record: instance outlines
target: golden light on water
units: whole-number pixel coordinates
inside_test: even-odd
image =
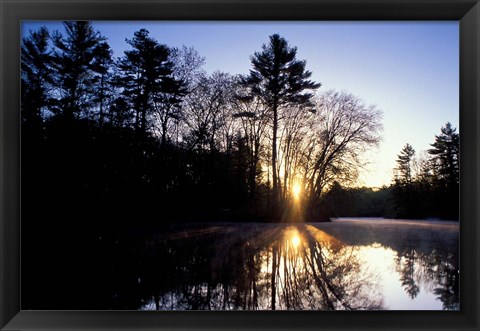
[[[297,235],[293,235],[291,239],[292,246],[295,248],[297,248],[299,245],[301,241],[300,237]]]
[[[341,248],[346,245],[338,239],[334,237],[314,226],[310,225],[306,225],[306,229],[309,234],[318,242],[333,248],[336,250],[342,249]]]
[[[292,248],[296,250],[300,245],[302,242],[302,238],[300,232],[294,227],[292,226],[285,229],[284,233],[284,237],[286,241]]]

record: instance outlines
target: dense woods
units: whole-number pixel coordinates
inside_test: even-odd
[[[65,22],[63,33],[41,28],[22,40],[22,217],[40,220],[100,220],[106,223],[133,220],[137,222],[178,221],[291,221],[288,211],[294,202],[302,208],[295,218],[321,221],[333,216],[458,217],[458,135],[449,123],[443,128],[425,159],[415,158],[414,148],[407,144],[398,157],[398,168],[391,186],[379,190],[352,188],[363,165],[362,152],[379,145],[382,113],[379,109],[346,92],[322,91],[320,82],[312,81],[306,60],[297,59],[297,48],[275,33],[251,57],[251,71],[241,76],[219,71],[209,74],[203,70],[205,59],[192,47],[173,48],[158,41],[144,28],[125,38],[131,48],[116,58],[106,39],[87,22]]]

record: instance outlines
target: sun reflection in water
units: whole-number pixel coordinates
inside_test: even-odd
[[[215,252],[212,256],[210,249],[203,251],[195,244],[189,248],[196,253],[181,263],[182,270],[175,268],[181,272],[177,278],[182,279],[183,271],[211,268],[213,277],[210,282],[192,276],[171,289],[154,302],[155,298],[141,298],[145,305],[140,309],[201,309],[224,310],[234,309],[287,310],[366,310],[389,309],[423,310],[458,309],[458,279],[458,266],[455,270],[455,260],[442,257],[437,249],[433,252],[403,248],[399,250],[378,238],[374,240],[354,240],[359,234],[340,223],[333,222],[323,224],[311,223],[268,225],[264,225],[258,230],[252,225],[237,227],[243,231],[220,230],[215,229],[188,231],[205,240],[215,237]],[[170,257],[174,248],[183,249],[183,241],[190,237],[177,235],[170,239],[171,245],[165,255]],[[444,274],[453,269],[454,275],[438,277],[439,272]],[[232,234],[243,235],[232,242]],[[159,288],[155,282],[153,290],[158,294]],[[160,247],[164,247],[165,240],[162,236]],[[232,265],[232,255],[238,257]],[[142,278],[142,287],[147,282]],[[370,225],[365,231],[371,231]],[[439,297],[440,289],[443,297]]]
[[[284,236],[286,243],[294,249],[297,250],[302,242],[302,238],[300,233],[296,227],[290,226],[286,228],[284,232]]]

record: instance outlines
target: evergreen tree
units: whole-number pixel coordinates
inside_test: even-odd
[[[94,91],[94,97],[92,101],[98,106],[98,120],[101,126],[103,124],[109,104],[113,96],[113,76],[112,71],[114,62],[112,56],[112,51],[107,42],[100,42],[94,50],[94,60],[92,64],[92,68],[94,71],[93,83],[98,87]]]
[[[160,123],[161,145],[165,147],[170,129],[171,120],[180,120],[182,116],[182,101],[187,92],[186,86],[182,80],[176,80],[170,73],[169,76],[163,78],[160,88],[153,96],[153,105],[156,117]]]
[[[459,215],[459,135],[451,124],[448,121],[445,126],[441,128],[441,134],[435,136],[435,142],[431,144],[432,148],[427,151],[431,156],[431,163],[433,168],[434,178],[434,184],[436,195],[436,202],[437,208],[442,216],[446,218],[458,219]]]
[[[42,120],[42,110],[50,104],[51,100],[50,94],[52,81],[52,51],[49,45],[49,40],[50,36],[46,27],[42,27],[37,31],[31,32],[29,36],[23,39],[21,50],[21,58],[22,104],[22,119],[25,124],[31,124],[38,127]]]
[[[459,135],[451,123],[447,122],[444,127],[441,128],[441,134],[435,136],[435,142],[430,145],[434,148],[429,149],[428,152],[432,157],[433,164],[435,168],[435,173],[437,174],[438,178],[447,189],[454,188],[459,182]]]
[[[411,145],[407,143],[403,148],[400,153],[397,157],[396,180],[400,185],[406,185],[410,186],[413,181],[413,172],[415,151]]]
[[[131,111],[130,106],[128,101],[125,97],[120,95],[115,97],[110,101],[108,111],[109,123],[114,127],[118,128],[127,127],[131,127],[133,120],[134,116]]]
[[[55,72],[55,84],[59,94],[57,106],[51,109],[57,114],[61,114],[68,120],[75,118],[88,117],[95,103],[93,98],[98,87],[96,84],[96,75],[104,70],[103,66],[99,67],[99,63],[104,63],[109,54],[101,51],[98,49],[108,49],[104,42],[105,38],[101,36],[99,32],[95,32],[90,22],[86,21],[64,21],[65,33],[65,37],[57,31],[53,36],[53,41],[54,45],[57,49],[54,54],[53,61]]]
[[[272,173],[273,193],[274,201],[278,202],[280,195],[280,184],[278,176],[277,163],[277,133],[279,125],[279,110],[282,106],[289,105],[312,107],[311,99],[313,95],[305,91],[317,89],[321,85],[309,80],[312,72],[305,70],[306,61],[301,61],[296,59],[297,48],[289,46],[287,40],[277,34],[275,34],[270,37],[269,43],[262,45],[262,51],[256,52],[251,57],[251,61],[253,68],[248,76],[243,78],[243,84],[249,87],[252,96],[259,97],[271,111],[272,115],[272,148],[271,159]]]
[[[146,136],[147,130],[147,121],[156,113],[160,117],[162,133],[162,142],[165,142],[166,138],[169,119],[177,116],[178,106],[185,92],[183,88],[183,82],[174,78],[173,73],[173,64],[169,58],[170,50],[166,45],[160,44],[154,39],[150,37],[147,29],[142,29],[134,33],[134,37],[126,42],[134,49],[126,51],[124,57],[120,59],[118,66],[121,72],[119,84],[123,89],[126,98],[135,112],[135,129],[142,139]]]
[[[396,208],[396,217],[407,217],[409,218],[417,216],[418,206],[414,196],[414,186],[413,184],[414,180],[413,171],[415,151],[411,145],[407,143],[397,156],[397,168],[394,168],[396,172],[394,190],[393,190]]]

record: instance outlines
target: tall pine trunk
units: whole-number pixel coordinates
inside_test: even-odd
[[[278,215],[279,199],[278,176],[277,175],[277,142],[278,120],[278,109],[276,99],[273,104],[273,125],[272,158],[272,170],[273,192],[273,199],[272,203],[273,211],[275,217]]]

